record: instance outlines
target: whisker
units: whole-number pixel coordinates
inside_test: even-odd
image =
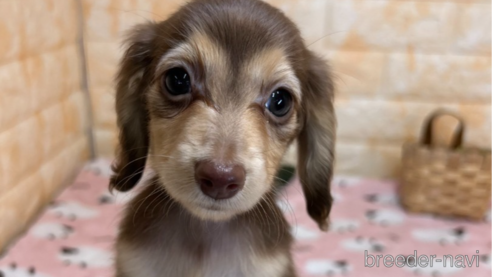
[[[281,218],[284,216],[283,213],[280,212],[275,202],[274,204],[274,201],[276,201],[272,198],[267,198],[267,200],[270,204],[270,208],[276,216],[276,217]],[[283,235],[281,231],[281,228],[279,224],[275,224],[277,227],[277,240],[275,246],[279,244]]]
[[[117,187],[121,186],[125,186],[127,182],[133,178],[133,177],[138,175],[144,173],[145,169],[141,169],[133,173],[128,176],[127,176],[121,180],[116,184],[114,185]],[[124,182],[122,185],[121,183],[124,181]]]
[[[156,193],[156,192],[158,193],[162,193],[163,191],[161,185],[157,184],[156,185],[155,183],[156,187],[153,192],[148,196],[150,196]],[[156,199],[159,199],[159,197],[154,197],[154,198],[146,207],[144,211],[144,216],[145,216],[148,209]],[[152,211],[151,216],[153,215],[153,212]]]
[[[337,31],[335,32],[329,33],[325,35],[324,35],[320,38],[319,38],[307,45],[305,46],[308,48],[314,44],[326,38],[335,34],[346,32],[349,32],[347,31]]]
[[[141,200],[138,202],[140,202],[139,205],[138,205],[136,210],[134,211],[132,221],[133,225],[135,225],[135,216],[137,215],[138,211],[142,205],[146,200],[147,199],[151,196],[156,192],[158,188],[154,188],[154,189],[151,193]]]

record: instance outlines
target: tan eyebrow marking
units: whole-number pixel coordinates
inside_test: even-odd
[[[301,89],[300,82],[295,73],[283,50],[280,48],[268,48],[256,54],[248,60],[246,62],[242,68],[241,73],[247,75],[251,79],[257,82],[265,83],[270,82],[277,82],[278,86],[282,86],[288,88],[296,99],[299,101],[301,100]]]
[[[204,98],[209,106],[213,106],[216,110],[220,109],[219,99],[222,91],[227,91],[226,85],[231,72],[227,58],[227,54],[225,50],[211,38],[203,32],[195,31],[187,40],[177,46],[162,57],[157,69],[156,76],[160,76],[167,69],[178,66],[182,66],[197,80],[198,76],[193,76],[196,74],[205,74],[203,79],[206,89]]]
[[[199,64],[205,72],[229,72],[228,68],[227,55],[224,49],[204,33],[196,30],[189,38],[188,40],[180,44],[171,50],[165,55],[161,59],[158,65],[158,71],[164,69],[184,63],[193,64]],[[225,80],[214,80],[220,82]],[[217,76],[221,76],[219,73]]]

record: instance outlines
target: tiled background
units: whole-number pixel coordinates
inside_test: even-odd
[[[467,145],[491,148],[491,2],[482,0],[267,0],[280,8],[297,23],[310,47],[331,61],[337,81],[336,109],[338,120],[337,172],[375,177],[397,177],[402,142],[417,140],[424,117],[435,108],[444,107],[460,112],[468,123],[465,141]],[[88,157],[90,140],[87,130],[92,126],[96,155],[112,156],[116,141],[113,78],[122,50],[120,46],[122,34],[135,23],[164,19],[182,4],[184,0],[0,0],[0,248],[12,234],[18,233],[53,193],[70,179],[80,162]],[[443,122],[443,135],[449,134],[450,122]]]
[[[407,1],[403,0],[267,0],[280,8],[297,23],[311,48],[330,60],[334,69],[338,86],[336,108],[339,123],[337,155],[337,172],[379,177],[392,177],[397,176],[401,146],[404,141],[417,139],[423,118],[436,107],[445,107],[462,113],[469,125],[466,135],[466,144],[491,148],[491,24],[490,1],[462,0]],[[118,1],[84,0],[85,32],[89,74],[89,85],[93,101],[97,152],[102,155],[111,155],[116,141],[114,103],[112,80],[121,52],[119,45],[122,33],[136,23],[151,19],[156,20],[165,18],[185,1],[179,0],[130,0]]]
[[[81,58],[79,54],[79,33],[77,2],[64,0],[9,0],[0,2],[0,251],[6,240],[21,231],[31,219],[33,215],[47,203],[58,189],[73,178],[77,166],[88,157],[87,118],[87,108],[82,90],[81,75]]]

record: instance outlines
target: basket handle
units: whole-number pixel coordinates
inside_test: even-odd
[[[456,149],[462,145],[463,137],[465,126],[464,120],[456,114],[449,111],[443,110],[438,110],[429,115],[425,122],[422,136],[421,141],[422,145],[431,146],[433,125],[435,120],[440,117],[446,115],[450,116],[458,120],[459,123],[457,127],[454,132],[450,147],[452,149]]]

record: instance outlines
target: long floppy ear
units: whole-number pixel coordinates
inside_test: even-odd
[[[116,189],[120,191],[128,191],[136,185],[142,176],[146,161],[149,145],[148,122],[148,115],[145,100],[145,91],[147,88],[147,82],[148,68],[152,61],[152,43],[155,36],[155,24],[149,23],[134,28],[129,35],[127,42],[127,47],[120,64],[119,70],[116,77],[116,103],[117,123],[119,130],[119,148],[117,152],[116,160],[112,168],[114,172],[110,180],[110,190]]]
[[[317,223],[320,229],[326,231],[328,228],[328,218],[331,208],[333,202],[330,190],[330,185],[332,176],[334,159],[334,148],[336,132],[336,120],[334,112],[333,103],[334,86],[332,82],[331,75],[327,64],[321,59],[317,57],[312,53],[308,51],[307,67],[307,71],[304,77],[302,106],[303,112],[303,125],[298,138],[298,172],[307,204],[307,209],[309,214]]]

